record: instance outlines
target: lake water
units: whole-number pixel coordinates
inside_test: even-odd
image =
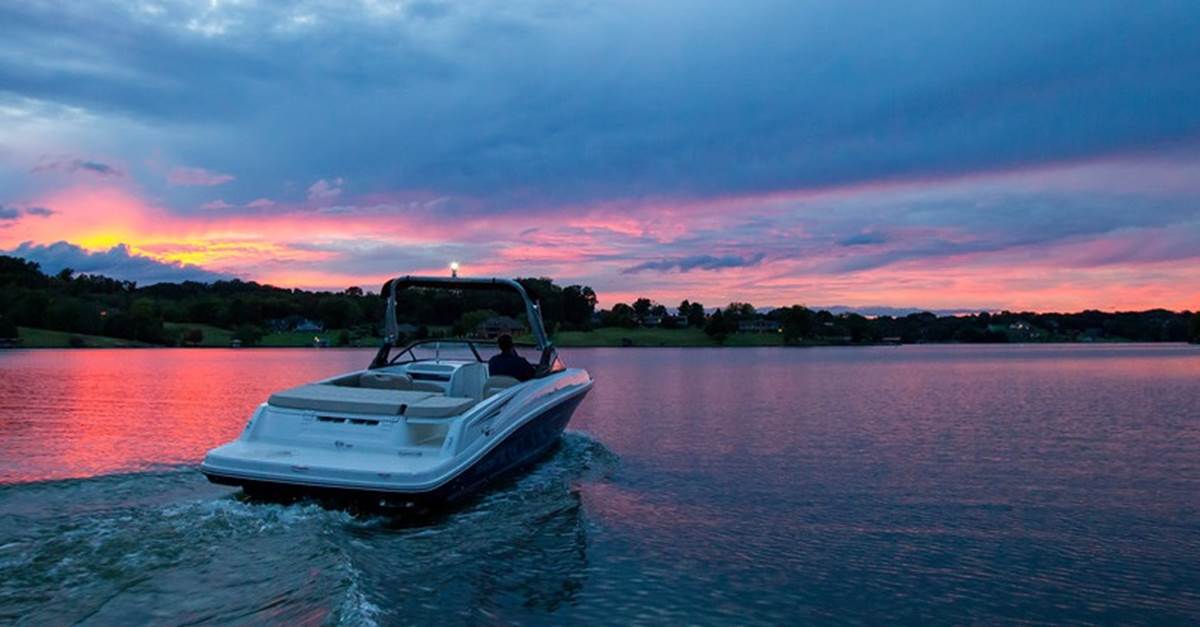
[[[235,489],[209,485],[195,468],[204,451],[237,435],[253,407],[274,390],[367,364],[371,350],[108,350],[0,351],[0,623],[281,623],[690,624],[1055,622],[1192,623],[1200,620],[1200,346],[895,347],[810,349],[577,349],[563,352],[568,364],[588,368],[597,381],[555,454],[525,476],[435,520],[415,521],[242,500]]]

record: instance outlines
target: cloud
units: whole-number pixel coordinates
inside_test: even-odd
[[[766,254],[760,253],[747,256],[731,255],[724,256],[698,255],[645,262],[622,270],[622,274],[633,274],[649,270],[664,272],[674,270],[681,272],[688,272],[695,269],[710,270],[756,266],[764,260]]]
[[[62,159],[42,159],[30,172],[39,173],[57,171],[72,174],[79,172],[89,173],[101,177],[109,177],[118,178],[124,176],[124,172],[120,169],[104,162],[74,158]]]
[[[176,186],[217,186],[233,181],[235,177],[231,175],[194,167],[177,167],[168,172],[167,179],[170,184]]]
[[[250,172],[259,194],[286,180],[314,181],[332,171],[348,173],[363,189],[430,189],[439,194],[491,198],[483,210],[498,211],[605,199],[736,194],[994,170],[1160,147],[1196,139],[1200,131],[1200,46],[1200,4],[1156,2],[1132,12],[1118,3],[1015,3],[998,0],[915,10],[901,3],[869,10],[833,2],[762,2],[750,7],[666,0],[653,3],[620,1],[589,7],[534,0],[499,10],[486,3],[424,4],[388,11],[373,2],[350,7],[277,3],[178,4],[152,17],[132,4],[96,2],[71,6],[7,3],[0,10],[6,33],[0,58],[36,58],[37,63],[0,65],[0,80],[9,92],[90,114],[115,129],[114,120],[132,120],[173,149],[228,171]],[[81,122],[78,133],[120,149],[126,137]],[[304,29],[276,28],[302,20]]]
[[[325,280],[325,260],[340,259],[338,283],[359,272],[357,240],[374,237],[377,250],[448,246],[482,251],[469,267],[504,273],[544,273],[619,291],[850,303],[928,304],[923,299],[995,304],[999,297],[1065,302],[1070,286],[1113,284],[1143,299],[1160,293],[1141,289],[1183,277],[1176,293],[1197,294],[1194,268],[1180,261],[1193,248],[1200,192],[1200,3],[1042,3],[987,0],[966,4],[860,6],[832,1],[767,0],[747,6],[679,1],[583,3],[529,0],[499,8],[487,3],[154,3],[0,3],[0,128],[5,128],[0,190],[59,209],[63,220],[8,219],[0,248],[26,241],[128,242],[145,255],[164,242],[192,242],[203,250],[183,258],[302,286]],[[239,173],[222,184],[219,212],[199,209],[216,195],[204,187],[170,184],[152,162],[205,164],[201,181]],[[341,241],[298,270],[277,255],[316,233]],[[96,199],[101,188],[119,188],[141,199],[116,219]],[[90,179],[27,175],[38,155],[48,155],[35,169],[85,173]],[[212,256],[215,243],[249,245],[234,261]],[[1014,289],[1023,274],[1046,280],[1040,289]],[[433,268],[435,254],[402,260]],[[67,185],[78,203],[57,200]]]
[[[847,306],[843,305],[822,306],[818,305],[809,305],[809,308],[815,311],[828,311],[833,314],[854,313],[867,316],[880,316],[903,317],[911,314],[930,313],[940,316],[969,314],[981,311],[995,311],[1001,309],[997,307],[942,309],[931,309],[907,307],[897,307],[878,305]]]
[[[331,200],[341,195],[343,191],[341,187],[344,183],[344,179],[340,178],[336,178],[331,181],[321,179],[312,184],[307,191],[309,201],[317,202]]]
[[[222,199],[218,199],[213,201],[208,202],[201,205],[201,208],[208,210],[222,210],[234,208],[236,206],[226,202]]]
[[[865,232],[851,235],[838,242],[839,245],[846,247],[872,245],[885,243],[887,239],[885,235],[881,233],[871,232]]]
[[[58,212],[47,208],[38,206],[31,206],[23,209],[15,207],[0,206],[0,221],[15,221],[26,215],[44,218],[54,215]]]
[[[80,273],[98,274],[124,280],[131,280],[143,284],[149,284],[190,280],[208,282],[232,277],[202,269],[193,265],[174,262],[165,262],[134,253],[126,244],[119,244],[103,251],[88,251],[76,245],[63,241],[43,245],[26,242],[4,253],[39,263],[44,271],[53,274],[69,267]]]

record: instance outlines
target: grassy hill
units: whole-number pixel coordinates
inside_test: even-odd
[[[229,330],[210,325],[201,324],[165,322],[163,326],[167,334],[173,336],[181,336],[187,329],[197,329],[201,331],[204,339],[197,345],[204,347],[229,347],[234,334]]]
[[[76,347],[101,348],[154,347],[158,345],[118,338],[82,334],[28,327],[18,327],[21,348],[67,348]],[[203,338],[195,347],[229,347],[233,339],[234,331],[210,325],[166,322],[163,327],[169,337],[180,337],[186,330],[199,329]],[[263,347],[312,347],[316,336],[326,340],[329,346],[334,346],[341,331],[336,330],[322,333],[296,332],[270,333],[264,336],[257,345]],[[382,338],[372,337],[363,337],[351,340],[349,346],[378,347]]]
[[[567,331],[556,333],[553,339],[556,346],[567,347],[597,347],[624,346],[627,339],[634,346],[684,347],[729,346],[782,346],[782,337],[778,334],[732,334],[726,337],[724,344],[719,343],[697,328],[675,329],[602,327],[591,331]]]
[[[58,348],[81,347],[107,348],[126,347],[141,347],[152,346],[145,343],[116,338],[80,334],[26,327],[18,327],[18,331],[21,341],[20,346],[24,348]],[[72,338],[77,338],[77,343],[72,344]]]
[[[320,338],[325,340],[329,346],[337,346],[338,339],[342,331],[338,330],[321,332],[275,332],[264,335],[257,345],[263,347],[309,347],[313,346],[315,339]],[[365,337],[355,338],[351,337],[348,347],[378,347],[383,340],[378,337]]]

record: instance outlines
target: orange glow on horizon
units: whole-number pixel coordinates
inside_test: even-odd
[[[737,300],[770,307],[790,304],[911,307],[933,309],[1006,309],[1042,311],[1076,311],[1084,309],[1200,309],[1200,265],[1176,260],[1136,260],[1140,252],[1166,246],[1163,234],[1121,234],[1027,251],[1009,249],[922,260],[902,260],[867,269],[832,272],[823,266],[848,253],[841,249],[815,256],[792,255],[715,270],[626,272],[640,263],[670,256],[664,250],[687,242],[696,232],[715,234],[709,241],[725,247],[725,232],[744,219],[740,210],[749,207],[766,216],[790,210],[784,205],[762,207],[754,203],[821,194],[854,193],[861,187],[676,202],[651,202],[634,210],[625,205],[584,207],[549,219],[544,215],[463,215],[452,220],[433,214],[369,210],[359,214],[331,213],[305,206],[272,205],[271,210],[242,215],[212,211],[183,214],[164,209],[122,186],[75,186],[39,197],[35,203],[55,209],[49,217],[25,218],[0,231],[0,247],[11,249],[26,241],[44,245],[63,240],[94,252],[125,243],[133,253],[164,262],[186,264],[282,287],[339,290],[355,285],[371,290],[398,273],[446,275],[451,257],[462,260],[462,276],[551,276],[561,285],[580,283],[594,286],[604,307],[646,296],[672,307],[685,298],[716,307]],[[890,232],[899,239],[969,242],[969,235],[949,228],[900,226]],[[805,233],[805,223],[767,232],[786,251],[788,241]],[[358,270],[348,260],[371,258],[374,265]],[[739,251],[737,238],[728,236],[729,251]],[[388,199],[381,195],[372,199],[384,207]]]

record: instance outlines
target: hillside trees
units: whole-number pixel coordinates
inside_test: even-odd
[[[794,344],[807,337],[812,336],[814,323],[813,312],[806,307],[797,305],[774,311],[780,323],[784,344]]]

